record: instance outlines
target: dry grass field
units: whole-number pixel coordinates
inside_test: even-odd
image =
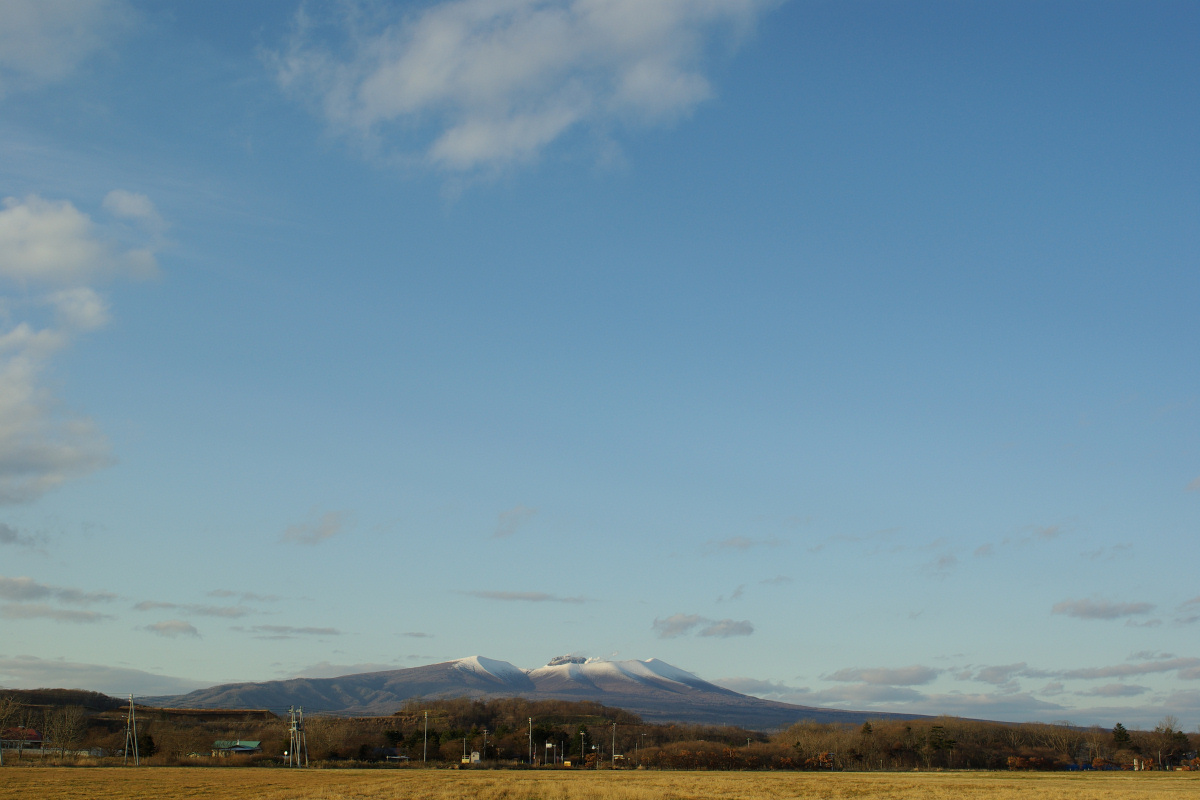
[[[808,800],[875,799],[970,800],[977,797],[992,800],[1056,799],[1071,800],[1200,800],[1200,773],[901,773],[607,772],[551,772],[422,770],[297,770],[241,768],[170,768],[0,767],[0,800],[51,798],[58,800],[115,800],[120,799],[193,800],[197,798],[284,800],[411,800],[770,800],[789,798]]]

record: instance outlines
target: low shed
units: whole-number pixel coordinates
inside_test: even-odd
[[[214,742],[212,752],[213,756],[225,756],[257,753],[261,752],[261,740],[218,740]]]

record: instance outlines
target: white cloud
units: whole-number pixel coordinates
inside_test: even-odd
[[[32,194],[22,200],[6,198],[0,211],[0,290],[18,288],[26,294],[25,303],[31,310],[49,306],[55,322],[42,328],[23,320],[0,332],[0,505],[33,500],[72,477],[85,474],[106,465],[110,461],[108,442],[89,419],[64,411],[40,382],[51,357],[69,345],[75,335],[103,327],[109,320],[108,304],[88,283],[120,276],[146,276],[157,271],[152,246],[117,246],[110,235],[68,201],[49,201]],[[141,198],[141,207],[147,214],[154,210],[148,199]]]
[[[57,348],[62,337],[53,331],[35,332],[23,324],[0,336],[0,505],[32,500],[72,477],[93,471],[109,462],[108,442],[89,419],[62,413],[57,403],[38,383],[47,354]]]
[[[0,5],[0,97],[13,89],[31,89],[63,78],[71,73],[87,58],[104,47],[120,29],[129,23],[132,15],[125,0],[4,0]]]
[[[167,225],[150,199],[145,195],[120,189],[116,189],[109,192],[102,201],[102,207],[116,217],[136,222],[147,229],[158,232],[164,231]]]
[[[93,290],[84,286],[80,286],[52,293],[48,298],[53,307],[60,326],[80,331],[96,330],[107,324],[109,320],[108,306],[104,299]]]
[[[0,212],[0,276],[23,285],[51,285],[76,286],[98,279],[120,276],[149,277],[157,271],[157,264],[151,248],[144,246],[123,250],[101,234],[90,216],[80,211],[69,200],[54,201],[31,195],[23,199],[6,197]]]
[[[400,18],[383,18],[356,4],[343,4],[337,16],[319,21],[301,11],[287,47],[268,56],[282,87],[316,106],[335,129],[377,142],[394,134],[412,143],[401,147],[429,164],[453,171],[467,171],[528,159],[574,128],[660,124],[685,114],[714,93],[703,72],[711,40],[723,35],[742,36],[776,0],[446,0]]]
[[[199,632],[194,626],[187,622],[182,620],[167,620],[145,626],[145,630],[160,636],[171,638],[176,638],[180,636],[184,636],[199,637]]]

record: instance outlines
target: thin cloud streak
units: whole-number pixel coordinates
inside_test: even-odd
[[[754,626],[750,621],[729,619],[713,620],[699,615],[678,613],[664,619],[654,619],[651,628],[658,639],[670,639],[692,634],[704,637],[725,638],[748,636],[754,634]]]
[[[514,508],[499,514],[496,528],[493,537],[498,538],[506,538],[511,536],[536,515],[537,509],[519,505]]]
[[[144,629],[157,635],[168,638],[176,638],[180,636],[199,637],[199,632],[194,626],[187,622],[182,620],[167,620],[147,625]]]
[[[348,519],[348,513],[340,511],[323,513],[319,518],[290,526],[285,530],[281,538],[281,542],[305,545],[314,545],[328,540],[341,533]]]
[[[110,602],[118,598],[117,594],[109,592],[87,592],[76,588],[58,587],[40,583],[26,576],[12,578],[0,575],[0,599],[20,601],[50,599],[69,604],[84,605],[100,602]]]
[[[470,591],[464,593],[482,599],[510,602],[558,603],[577,604],[588,602],[587,598],[581,596],[567,597],[542,592],[524,591]]]
[[[1154,605],[1146,602],[1126,603],[1113,603],[1102,601],[1083,599],[1081,600],[1065,600],[1054,605],[1051,613],[1065,615],[1081,619],[1096,619],[1109,620],[1125,617],[1143,615],[1148,613],[1154,609]]]
[[[0,615],[6,619],[15,620],[47,619],[62,623],[71,623],[92,624],[114,619],[112,615],[91,611],[68,609],[63,609],[40,603],[11,603],[0,606]]]

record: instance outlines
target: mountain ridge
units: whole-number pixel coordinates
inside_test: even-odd
[[[305,678],[223,684],[175,696],[139,698],[145,704],[168,708],[263,708],[282,713],[292,706],[303,706],[307,712],[359,716],[383,716],[398,712],[407,702],[422,699],[522,697],[531,700],[592,701],[633,712],[652,723],[723,724],[762,730],[782,729],[801,720],[854,723],[883,718],[918,718],[922,715],[865,712],[796,705],[754,697],[721,687],[658,659],[614,661],[573,656],[559,657],[542,667],[526,670],[507,662],[480,656],[468,657],[416,667],[324,678]]]

